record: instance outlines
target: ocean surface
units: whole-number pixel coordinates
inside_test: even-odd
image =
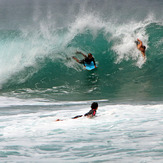
[[[153,1],[147,0],[47,0],[0,0],[0,162],[53,162],[60,163],[64,162],[73,163],[85,162],[138,163],[163,163],[163,65],[163,0],[157,0]],[[72,56],[83,59],[82,55],[75,53],[79,50],[85,54],[92,53],[99,67],[91,71],[86,71],[81,64],[79,64],[72,59]],[[96,116],[92,119],[84,117],[77,119],[70,119],[77,115],[84,114],[90,110],[91,103],[95,101],[99,104],[98,110]],[[138,37],[146,47],[146,59],[144,60],[141,53],[136,47],[134,42]],[[54,121],[59,118],[64,121]]]

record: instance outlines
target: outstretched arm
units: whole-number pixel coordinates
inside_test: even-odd
[[[77,60],[77,58],[73,56],[72,58],[78,62],[79,63],[80,62],[78,58]]]
[[[95,68],[97,68],[95,61],[96,60],[93,60]]]
[[[87,57],[84,53],[77,51],[76,54],[81,54],[86,58]]]
[[[140,44],[138,44],[141,48],[142,44],[142,41],[138,39],[136,40],[139,41]]]

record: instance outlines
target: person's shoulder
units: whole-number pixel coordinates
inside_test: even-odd
[[[89,113],[88,111],[84,116],[86,116],[92,112],[92,108],[90,111],[89,109]]]

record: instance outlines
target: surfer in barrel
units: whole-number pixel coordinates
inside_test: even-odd
[[[85,58],[81,60],[80,60],[73,56],[72,58],[78,62],[79,63],[84,65],[85,68],[87,66],[84,64],[89,64],[93,61],[95,68],[97,67],[95,61],[95,60],[92,54],[91,53],[87,54],[89,55],[87,56],[81,52],[77,51],[76,54],[82,54]]]
[[[145,60],[146,55],[145,54],[146,46],[144,46],[141,40],[137,39],[138,40],[134,42],[136,43],[138,49],[140,50]]]
[[[85,117],[90,118],[94,117],[96,114],[96,112],[98,108],[98,103],[97,102],[93,102],[91,105],[91,110],[87,113],[83,115],[78,115],[72,118],[73,119],[77,119],[77,118],[85,116]],[[64,120],[58,119],[55,121],[62,121]]]

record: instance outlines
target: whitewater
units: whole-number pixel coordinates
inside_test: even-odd
[[[163,14],[162,8],[163,4],[162,0],[151,1],[145,0],[105,1],[107,0],[86,0],[82,1],[78,0],[46,0],[20,0],[10,1],[0,0],[0,101],[0,162],[104,162],[123,163],[137,162],[144,163],[163,162],[163,122],[162,118],[163,108]],[[86,71],[81,64],[79,64],[72,59],[72,56],[83,59],[82,55],[75,53],[79,50],[85,54],[92,53],[98,65],[97,69],[90,71]],[[89,111],[92,102],[98,102],[99,106],[95,117],[91,119],[84,117],[76,119],[71,118],[77,115],[83,115]],[[144,60],[141,53],[136,47],[134,42],[138,37],[146,47],[146,60]],[[64,121],[56,121],[56,119],[61,119]]]

